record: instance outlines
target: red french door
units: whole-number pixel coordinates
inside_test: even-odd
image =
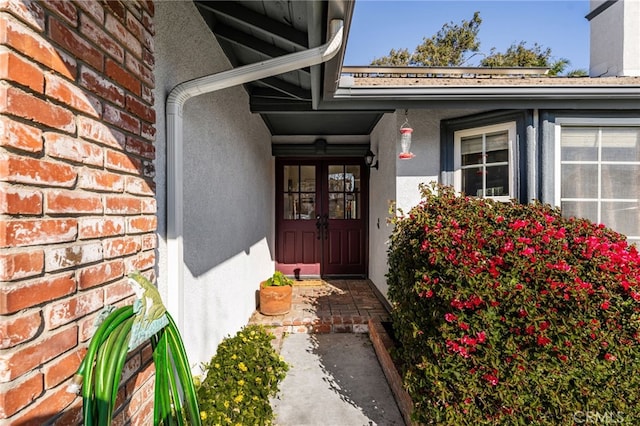
[[[277,163],[276,216],[276,255],[277,269],[289,275],[306,276],[343,275],[366,276],[366,231],[368,180],[368,170],[360,159],[340,159],[305,160],[279,159]]]

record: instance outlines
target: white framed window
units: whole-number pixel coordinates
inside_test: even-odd
[[[573,125],[563,124],[556,127],[555,166],[555,204],[560,207],[564,216],[568,217],[575,216],[589,219],[594,222],[603,224],[627,236],[630,243],[640,241],[640,125],[599,125],[582,123]]]
[[[456,131],[454,135],[454,186],[456,190],[470,196],[494,199],[500,201],[508,201],[515,198],[515,157],[516,121]]]

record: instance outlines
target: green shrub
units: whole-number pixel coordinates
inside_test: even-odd
[[[293,286],[294,282],[292,279],[286,276],[280,271],[275,271],[272,276],[267,279],[264,286]]]
[[[249,325],[232,337],[225,338],[217,348],[217,353],[205,367],[206,378],[196,387],[203,425],[271,425],[273,420],[273,414],[268,397],[277,395],[279,382],[285,377],[288,366],[272,347],[270,341],[274,338],[263,326]]]
[[[624,236],[583,219],[564,219],[557,209],[538,203],[531,204],[503,203],[458,196],[450,188],[422,186],[423,201],[406,215],[396,219],[389,252],[389,296],[394,306],[392,314],[394,331],[400,342],[398,361],[402,365],[405,385],[415,404],[414,419],[425,424],[573,424],[589,422],[635,422],[640,416],[640,343],[639,328],[640,294],[640,258],[635,246],[628,246]]]

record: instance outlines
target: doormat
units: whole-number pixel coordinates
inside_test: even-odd
[[[294,286],[310,286],[308,287],[315,286],[324,286],[328,284],[327,282],[321,279],[303,279],[299,280],[294,280]]]

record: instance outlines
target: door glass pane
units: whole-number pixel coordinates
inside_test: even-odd
[[[316,198],[315,166],[297,165],[285,165],[283,168],[283,182],[284,186],[283,201],[283,219],[288,220],[315,220],[316,210],[315,202]]]
[[[356,165],[350,165],[346,167],[346,174],[348,181],[346,184],[346,192],[360,192],[360,166]]]
[[[283,183],[284,181],[284,186],[283,190],[286,192],[295,192],[299,191],[299,168],[297,165],[293,166],[289,165],[284,165],[284,176]]]
[[[301,185],[300,190],[303,192],[315,192],[316,188],[316,184],[315,179],[316,179],[315,172],[315,166],[300,166],[301,181]]]
[[[329,193],[329,219],[345,219],[345,201],[343,193]]]
[[[339,166],[333,165],[328,166],[328,187],[330,192],[342,192],[344,189],[344,166],[340,165]]]
[[[283,211],[284,211],[283,218],[286,220],[292,220],[298,218],[298,212],[300,211],[299,198],[297,193],[283,193],[284,200]]]
[[[327,181],[329,204],[329,219],[359,219],[361,216],[360,210],[361,172],[361,166],[357,165],[328,165],[328,172]]]
[[[315,220],[316,213],[315,200],[315,193],[301,193],[300,214],[298,219],[305,220]]]
[[[360,193],[350,193],[346,195],[346,208],[345,219],[357,219],[361,217],[360,208],[361,203],[360,202]]]

